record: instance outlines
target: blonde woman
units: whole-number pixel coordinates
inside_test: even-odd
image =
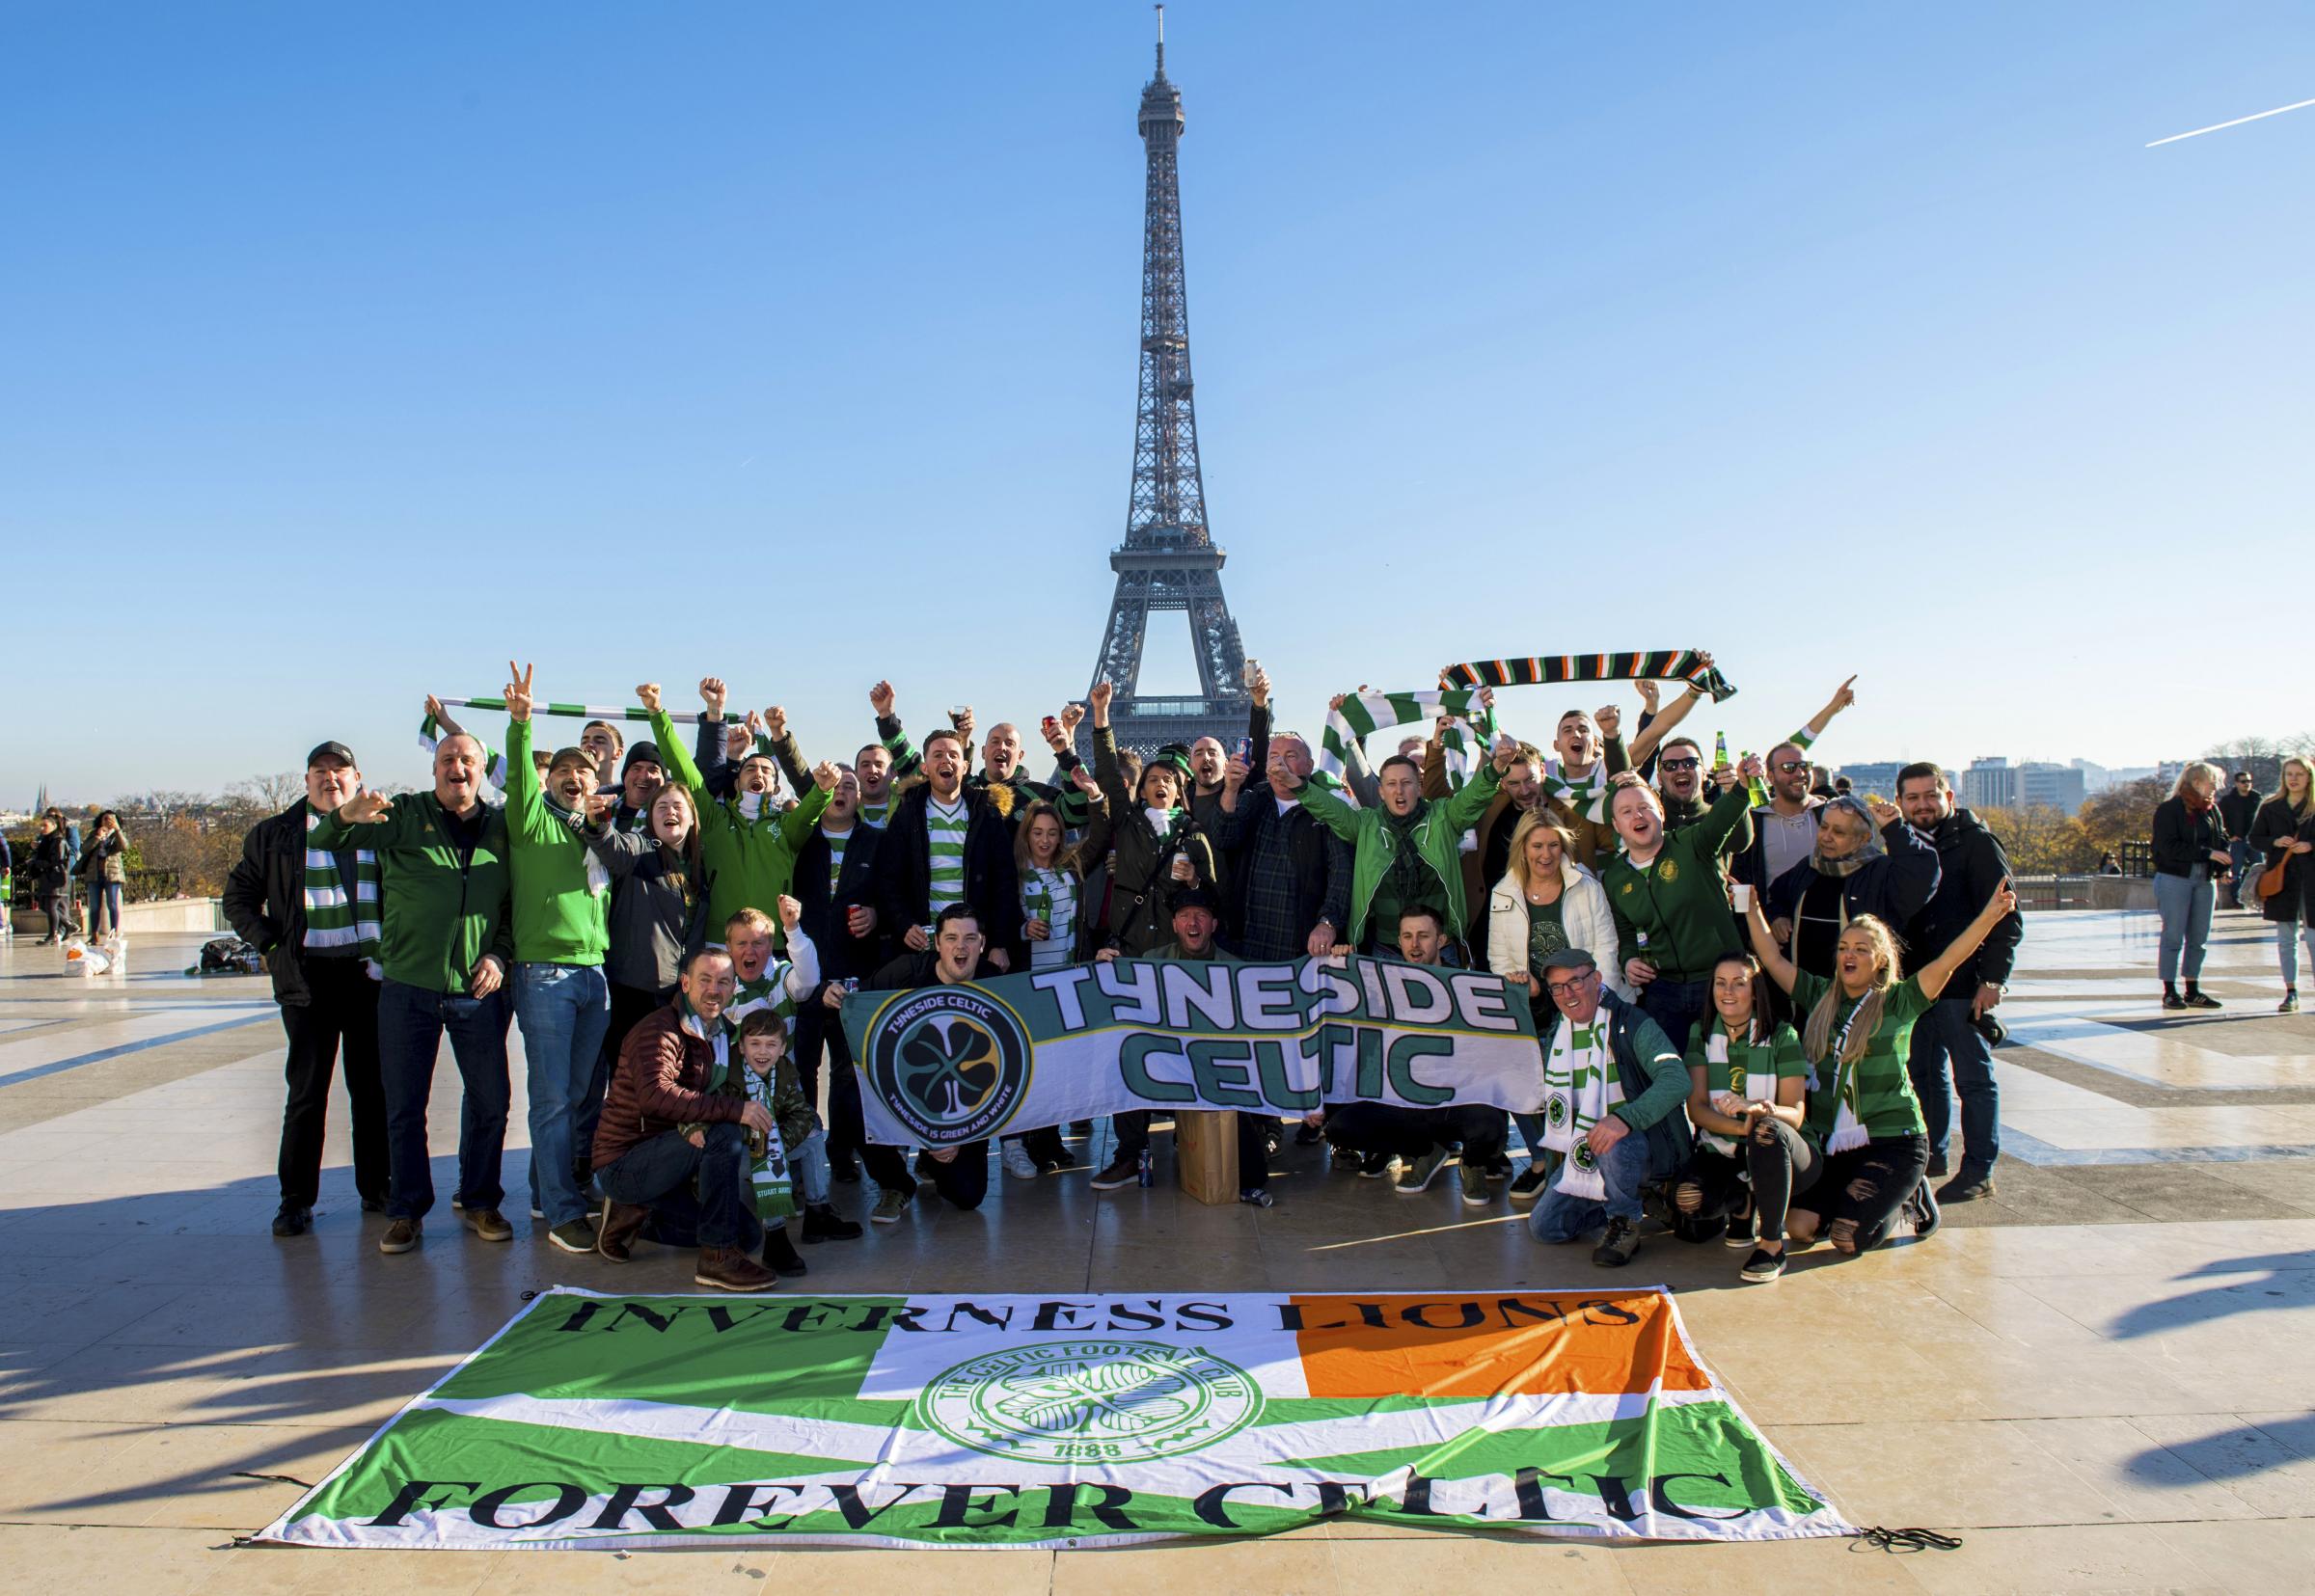
[[[1832,1198],[1820,1213],[1794,1206],[1786,1228],[1797,1239],[1811,1237],[1821,1224],[1836,1250],[1846,1256],[1868,1251],[1887,1236],[1901,1207],[1912,1218],[1917,1235],[1927,1236],[1938,1225],[1937,1205],[1921,1179],[1929,1156],[1924,1123],[1907,1068],[1913,1026],[1997,923],[2016,908],[2016,896],[2004,879],[1972,922],[1936,960],[1901,981],[1898,940],[1885,921],[1866,915],[1840,933],[1830,979],[1800,970],[1781,952],[1756,896],[1747,919],[1759,965],[1806,1014],[1801,1049],[1811,1069],[1802,1134],[1824,1160],[1811,1189]]]
[[[1614,918],[1603,888],[1593,875],[1573,861],[1574,836],[1547,808],[1523,812],[1511,832],[1506,875],[1490,889],[1486,950],[1489,969],[1528,991],[1539,1037],[1549,1037],[1559,1018],[1557,1008],[1544,993],[1543,969],[1552,955],[1569,947],[1588,950],[1595,956],[1602,983],[1623,1000],[1632,1001]],[[1515,1204],[1534,1201],[1547,1177],[1540,1115],[1513,1116],[1530,1154],[1529,1166],[1510,1182],[1509,1195]]]
[[[2233,863],[2215,798],[2224,773],[2214,764],[2199,761],[2183,770],[2169,798],[2157,807],[2151,824],[2156,902],[2161,920],[2159,968],[2165,1010],[2219,1009],[2220,1002],[2199,990],[2199,979],[2215,903],[2215,883],[2226,878]],[[2183,958],[2184,992],[2178,991]]]
[[[2282,760],[2279,789],[2259,807],[2248,834],[2255,871],[2262,873],[2279,863],[2284,868],[2280,890],[2258,902],[2264,917],[2275,927],[2279,964],[2286,989],[2278,1014],[2298,1014],[2299,939],[2304,938],[2311,959],[2315,959],[2315,860],[2308,856],[2315,853],[2315,765],[2296,754]],[[2247,888],[2253,887],[2255,881],[2238,883]]]
[[[1032,801],[1021,813],[1016,832],[1016,859],[1031,972],[1044,972],[1076,963],[1085,930],[1083,888],[1087,860],[1099,861],[1106,852],[1109,833],[1108,807],[1089,776],[1079,770],[1075,774],[1092,801],[1087,825],[1078,844],[1064,848],[1065,827],[1058,807],[1047,800]],[[1069,1160],[1059,1126],[1000,1137],[1000,1161],[1007,1175],[1026,1180],[1067,1167]]]

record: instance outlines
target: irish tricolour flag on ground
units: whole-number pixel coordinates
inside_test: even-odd
[[[565,1289],[545,1293],[262,1534],[271,1541],[344,1547],[604,1548],[820,1542],[972,1548],[1060,1547],[1285,1530],[1330,1515],[1590,1538],[1764,1539],[1852,1532],[1754,1430],[1692,1353],[1671,1298],[1659,1289],[1304,1295],[609,1296]]]

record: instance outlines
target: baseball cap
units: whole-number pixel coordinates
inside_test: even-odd
[[[305,764],[309,769],[326,759],[334,759],[341,762],[349,768],[357,768],[357,762],[351,750],[342,742],[327,741],[312,748]]]

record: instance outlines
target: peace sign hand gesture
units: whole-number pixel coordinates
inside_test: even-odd
[[[531,687],[534,665],[527,665],[519,669],[511,660],[509,665],[509,681],[504,690],[504,701],[510,719],[516,722],[527,722],[531,717],[533,700]]]

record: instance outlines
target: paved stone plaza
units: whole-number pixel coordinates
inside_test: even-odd
[[[313,1233],[273,1240],[281,1031],[262,978],[182,980],[198,938],[140,941],[125,980],[67,980],[56,951],[8,945],[0,972],[0,1560],[42,1591],[672,1590],[796,1578],[961,1590],[1130,1589],[1195,1581],[1213,1590],[1511,1589],[1537,1581],[1555,1590],[2306,1590],[2315,1549],[2315,1016],[2281,1018],[2269,928],[2221,912],[2206,987],[2229,1005],[2220,1014],[2164,1015],[2155,1003],[2153,916],[2084,913],[2031,917],[2001,1059],[2005,1148],[1998,1201],[1951,1210],[1942,1234],[1838,1265],[1820,1248],[1771,1287],[1737,1284],[1738,1252],[1650,1237],[1628,1278],[1673,1285],[1701,1354],[1801,1473],[1861,1525],[1931,1526],[1964,1537],[1962,1550],[1895,1556],[1840,1541],[1709,1547],[1577,1548],[1512,1535],[1427,1534],[1337,1523],[1275,1540],[1051,1554],[703,1551],[690,1555],[353,1553],[231,1547],[292,1501],[329,1468],[547,1284],[691,1291],[690,1256],[643,1246],[626,1269],[555,1252],[522,1219],[520,1044],[506,1178],[517,1241],[495,1247],[468,1237],[443,1200],[417,1253],[385,1258],[352,1193],[340,1098]],[[1079,1175],[994,1185],[988,1205],[968,1215],[922,1204],[901,1225],[809,1250],[809,1286],[838,1291],[1580,1286],[1599,1277],[1583,1247],[1537,1247],[1508,1204],[1465,1210],[1448,1177],[1418,1198],[1325,1171],[1317,1150],[1288,1149],[1271,1211],[1201,1207],[1161,1184],[1097,1197]],[[458,1089],[446,1054],[433,1103],[438,1186],[447,1194]],[[801,1574],[775,1564],[821,1556],[848,1560]]]

